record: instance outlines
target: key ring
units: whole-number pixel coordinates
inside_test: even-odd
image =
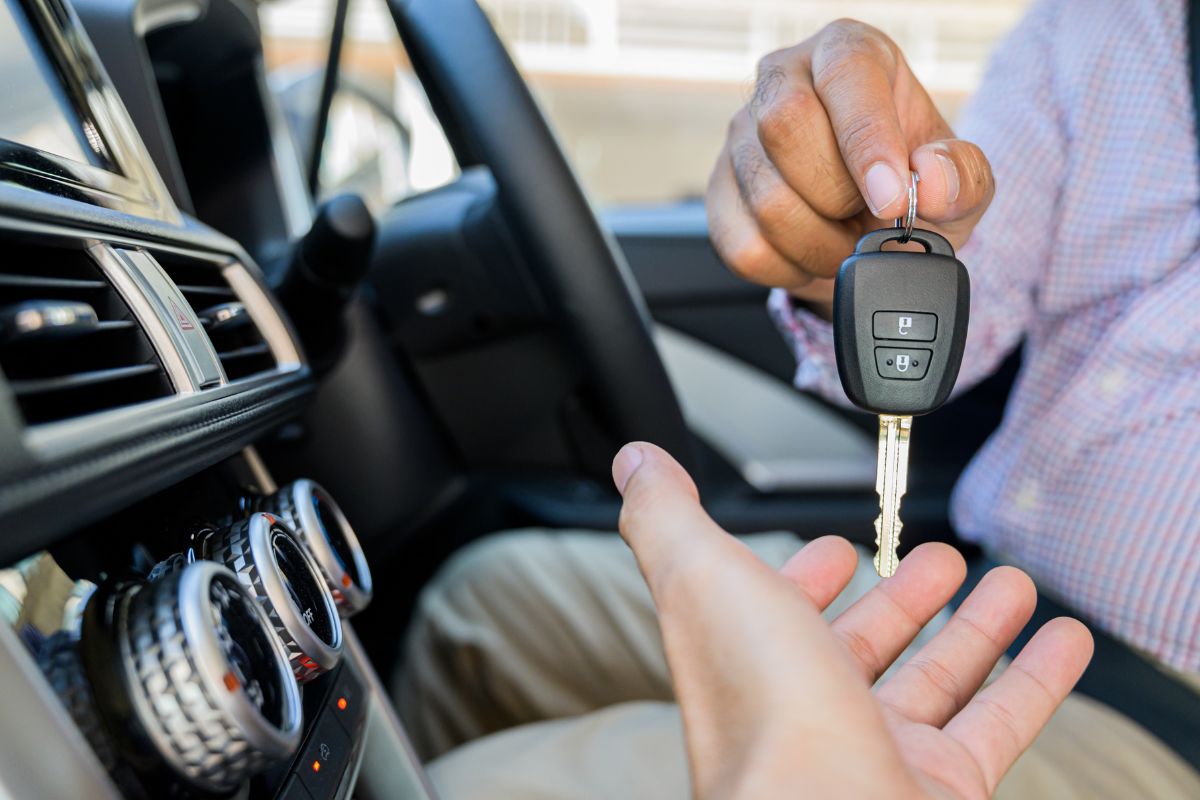
[[[911,239],[915,222],[917,217],[917,185],[919,181],[919,176],[916,171],[911,171],[911,182],[908,188],[908,209],[905,217],[895,219],[895,228],[904,230],[899,240],[901,244],[906,243]]]

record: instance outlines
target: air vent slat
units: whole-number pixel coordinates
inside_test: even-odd
[[[161,367],[157,364],[143,364],[125,367],[85,372],[51,378],[28,380],[12,380],[9,385],[14,394],[20,397],[74,389],[161,372]]]
[[[124,301],[85,249],[81,245],[36,243],[21,239],[3,241],[6,257],[0,267],[0,309],[7,309],[9,321],[18,319],[12,314],[39,311],[48,315],[45,332],[25,321],[24,328],[13,328],[0,337],[0,378],[6,379],[23,419],[29,425],[60,421],[169,396],[174,391],[149,340]],[[52,325],[55,311],[84,307],[92,316],[91,325]]]
[[[49,291],[60,290],[85,291],[108,291],[111,287],[104,280],[84,280],[23,275],[0,274],[0,290],[9,287],[29,288]]]
[[[231,288],[178,284],[179,290],[186,296],[194,295],[218,298],[226,298],[231,299],[236,296]]]
[[[269,356],[270,352],[269,347],[265,344],[260,344],[239,348],[235,350],[225,351],[218,354],[222,362],[235,360],[243,358]]]
[[[137,324],[130,320],[109,320],[99,322],[95,332],[101,332],[121,330],[130,330],[135,328]]]

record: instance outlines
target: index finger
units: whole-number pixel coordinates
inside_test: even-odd
[[[814,86],[828,115],[844,161],[873,214],[879,218],[900,217],[906,209],[905,195],[909,182],[909,153],[894,100],[894,83],[900,57],[888,39],[868,26],[850,20],[831,24],[817,44],[812,64]]]

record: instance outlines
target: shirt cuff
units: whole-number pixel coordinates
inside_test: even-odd
[[[798,362],[793,384],[799,389],[814,392],[844,406],[848,402],[841,385],[837,371],[834,350],[832,324],[804,308],[783,289],[772,289],[768,302],[768,309],[773,320]]]

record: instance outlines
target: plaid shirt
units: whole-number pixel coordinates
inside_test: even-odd
[[[959,132],[986,152],[996,175],[996,199],[960,254],[973,281],[969,334],[957,392],[982,380],[1024,339],[1023,365],[1001,424],[965,471],[952,498],[951,516],[960,535],[1027,569],[1039,584],[1112,634],[1184,672],[1200,672],[1200,181],[1183,0],[1042,0],[1001,46]],[[797,386],[845,404],[833,357],[831,326],[793,306],[784,292],[774,292],[770,310],[798,356]]]

